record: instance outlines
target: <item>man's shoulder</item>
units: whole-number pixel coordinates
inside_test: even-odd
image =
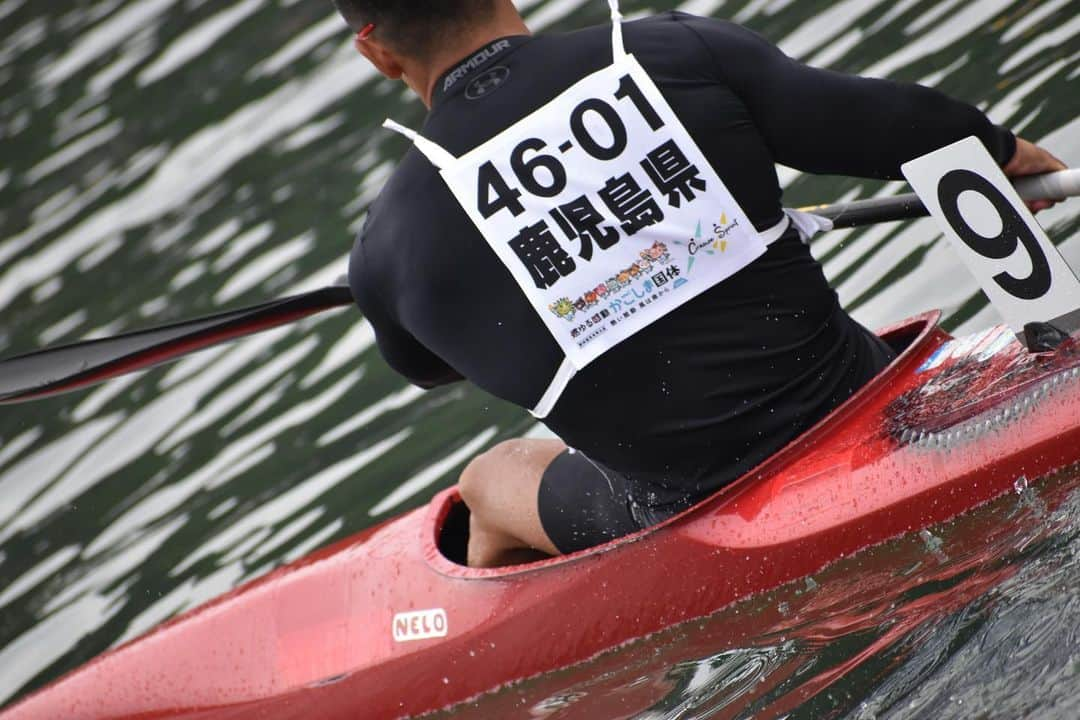
[[[676,10],[669,10],[625,23],[624,27],[626,34],[641,33],[693,33],[699,35],[736,38],[754,34],[747,28],[729,20],[697,15]]]
[[[742,28],[742,26],[728,20],[698,15],[677,10],[668,10],[644,17],[635,19],[624,23],[624,28],[630,29],[669,28],[690,25],[720,28]]]
[[[377,196],[369,206],[367,219],[356,239],[354,251],[362,254],[374,272],[396,274],[402,263],[419,255],[440,259],[448,252],[447,239],[475,232],[474,226],[448,189],[437,168],[414,147],[410,147],[383,185]]]
[[[437,168],[414,145],[409,147],[388,177],[379,193],[378,202],[388,206],[388,209],[397,209],[401,203],[415,208],[432,194],[440,194],[444,186]]]
[[[696,15],[676,10],[669,10],[625,21],[623,25],[624,33],[628,35],[665,33],[678,34],[685,33],[687,25],[704,27],[741,29],[741,26],[726,20]],[[593,42],[608,44],[611,36],[611,23],[604,23],[562,33],[544,33],[536,36],[545,40],[558,43]]]
[[[393,243],[393,238],[409,234],[418,227],[418,222],[428,215],[423,212],[418,212],[417,208],[431,208],[433,200],[431,196],[438,193],[439,189],[437,170],[414,147],[410,148],[385,179],[382,186],[368,208],[368,216],[357,239],[357,245],[364,244],[366,254],[379,253],[386,242]]]

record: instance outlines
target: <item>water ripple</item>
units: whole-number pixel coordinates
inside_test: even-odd
[[[94,0],[56,10],[47,3],[0,0],[0,346],[5,354],[31,351],[44,342],[102,336],[322,287],[343,275],[351,242],[406,145],[376,126],[385,115],[419,125],[424,109],[397,83],[378,78],[351,48],[350,34],[325,2]],[[424,501],[452,480],[473,453],[534,427],[528,415],[464,385],[428,392],[403,384],[375,354],[372,327],[352,311],[324,314],[80,394],[0,410],[0,700],[52,679],[84,659],[278,564]],[[1077,550],[1074,501],[1048,513],[1043,529],[985,539],[981,564],[950,527],[936,528],[941,557],[915,537],[799,585],[570,672],[517,686],[513,702],[462,710],[462,717],[605,717],[894,717],[987,714],[1074,717],[1077,713]],[[673,7],[742,21],[798,58],[842,72],[865,72],[933,85],[987,109],[991,117],[1041,141],[1071,165],[1080,164],[1080,129],[1074,85],[1080,71],[1074,1],[680,0],[651,5],[624,0],[627,17]],[[948,326],[977,331],[997,319],[973,283],[957,274],[954,258],[930,220],[827,234],[813,245],[844,304],[867,326],[881,325],[930,307],[944,307]],[[786,201],[794,205],[897,194],[903,184],[810,175],[781,168]],[[600,0],[521,0],[517,5],[535,25],[562,32],[606,17]],[[1070,262],[1080,263],[1080,203],[1065,203],[1039,216]],[[1022,524],[1030,509],[1019,504],[980,516],[990,525]],[[771,616],[748,637],[730,634]]]

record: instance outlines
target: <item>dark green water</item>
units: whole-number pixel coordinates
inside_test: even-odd
[[[102,0],[60,4],[0,0],[0,356],[188,317],[325,285],[342,273],[353,233],[406,143],[376,127],[388,115],[416,127],[424,111],[399,85],[374,78],[324,0]],[[410,388],[381,362],[360,314],[346,309],[68,397],[0,409],[0,702],[13,698],[131,637],[268,569],[431,498],[478,450],[532,428],[527,414],[465,386],[424,393]],[[1075,717],[1080,650],[1076,635],[1076,503],[1070,500],[1046,542],[1009,541],[996,559],[1016,571],[937,614],[914,614],[900,645],[874,642],[865,624],[821,642],[787,642],[803,625],[781,623],[739,643],[717,631],[715,645],[675,655],[651,646],[660,659],[639,674],[584,667],[536,684],[535,703],[552,687],[594,687],[615,672],[615,690],[633,688],[640,675],[672,679],[672,693],[641,718],[727,717],[758,712],[796,717],[906,715],[907,702],[928,712],[951,693],[964,702],[931,715],[1011,717],[999,697],[1042,697],[1038,716]],[[1044,144],[1071,166],[1080,166],[1080,9],[1075,0],[704,1],[623,5],[628,14],[677,7],[741,21],[812,65],[930,84],[981,106],[995,119]],[[998,321],[929,221],[830,233],[814,246],[847,307],[867,326],[880,326],[931,307],[944,307],[947,327],[965,333]],[[784,173],[791,206],[899,192],[901,185]],[[535,29],[569,29],[606,20],[606,4],[597,0],[518,3]],[[1039,216],[1073,267],[1080,267],[1080,200]],[[691,679],[703,672],[709,677],[772,677],[779,697],[759,706],[751,693],[693,694],[720,681]],[[858,660],[827,688],[808,682],[821,673],[753,673],[794,657],[817,668]],[[869,555],[846,570],[874,572],[877,555]],[[1055,638],[1055,653],[1030,652],[1045,637]],[[575,717],[557,704],[546,717]],[[825,622],[821,607],[806,622]]]

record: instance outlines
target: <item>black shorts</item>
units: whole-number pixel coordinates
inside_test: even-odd
[[[695,501],[686,498],[671,502],[658,502],[645,483],[613,470],[572,449],[567,449],[558,455],[549,465],[543,474],[538,493],[539,514],[543,528],[556,547],[565,554],[591,547],[640,530],[660,522],[688,508]]]

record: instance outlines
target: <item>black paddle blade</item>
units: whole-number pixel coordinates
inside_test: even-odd
[[[156,328],[39,351],[0,362],[0,404],[16,403],[55,395],[86,387],[120,375],[166,363],[217,344],[279,326],[328,309],[353,303],[349,288],[345,286],[329,286],[318,290],[242,309]]]

